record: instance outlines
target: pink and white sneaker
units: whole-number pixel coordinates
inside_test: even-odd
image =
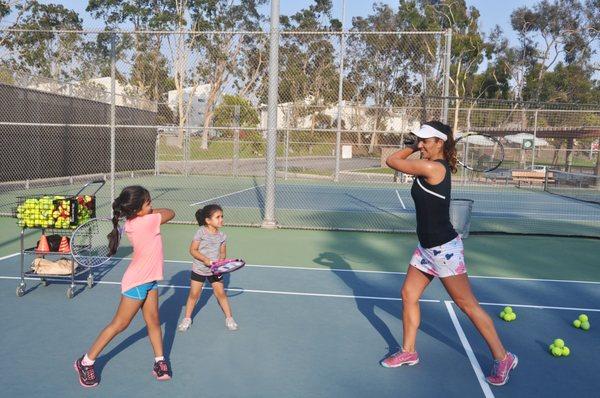
[[[508,381],[511,370],[515,369],[518,363],[518,357],[512,353],[508,352],[504,360],[494,360],[493,367],[490,376],[486,377],[487,383],[497,386],[501,386],[507,383]]]
[[[416,351],[411,353],[407,352],[401,350],[393,354],[380,362],[383,367],[392,368],[399,367],[403,365],[413,366],[419,363],[419,356]]]
[[[169,364],[166,360],[160,360],[156,362],[155,362],[153,367],[153,371],[152,373],[157,380],[162,381],[168,380],[171,379],[171,370]]]

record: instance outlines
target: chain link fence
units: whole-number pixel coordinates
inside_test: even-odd
[[[172,207],[177,213],[176,222],[193,223],[196,209],[214,201],[224,206],[228,224],[260,226],[265,218],[266,146],[269,38],[265,32],[49,32],[0,30],[0,50],[3,54],[0,70],[0,138],[3,150],[0,172],[0,213],[10,216],[17,196],[35,193],[76,191],[84,181],[101,178],[112,182],[116,192],[126,185],[141,184],[151,190],[155,206]],[[448,49],[451,44],[449,32],[348,32],[281,32],[279,39],[275,211],[276,222],[280,227],[412,232],[415,228],[414,207],[409,194],[411,179],[385,168],[385,157],[402,146],[403,136],[426,119],[445,119],[458,132],[476,131],[503,137],[507,156],[501,170],[494,174],[469,174],[462,170],[454,177],[453,196],[475,199],[471,231],[600,236],[600,211],[596,205],[556,197],[543,191],[543,183],[515,184],[511,171],[559,169],[568,172],[598,174],[598,138],[600,134],[600,109],[595,105],[541,104],[448,97]],[[113,193],[106,188],[99,193],[99,214],[108,216]]]

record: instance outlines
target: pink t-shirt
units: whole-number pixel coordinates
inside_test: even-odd
[[[122,279],[121,288],[123,292],[142,284],[163,279],[163,262],[164,258],[162,241],[160,231],[161,215],[157,213],[143,216],[139,216],[125,222],[125,231],[130,242],[133,248],[133,257]]]

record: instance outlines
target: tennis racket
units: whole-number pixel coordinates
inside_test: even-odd
[[[214,275],[220,275],[226,273],[233,272],[243,267],[245,264],[244,260],[240,259],[234,259],[230,258],[228,259],[224,259],[218,260],[213,262],[210,267],[211,271]]]
[[[109,252],[109,235],[113,230],[113,224],[111,219],[94,218],[79,226],[73,233],[70,242],[71,253],[76,263],[86,268],[97,267],[105,263],[110,259]],[[119,228],[119,236],[121,237],[124,229],[120,223]]]
[[[504,159],[504,148],[502,144],[497,138],[483,134],[469,134],[459,137],[455,142],[458,161],[462,166],[469,170],[479,172],[487,172],[495,170],[500,166]]]

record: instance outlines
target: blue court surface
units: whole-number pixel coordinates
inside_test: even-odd
[[[450,300],[437,279],[427,289],[421,302],[422,322],[417,341],[422,363],[415,366],[392,369],[382,368],[378,362],[400,346],[402,333],[400,290],[405,274],[401,272],[356,271],[338,254],[325,252],[314,259],[314,267],[291,267],[284,264],[249,265],[225,279],[231,304],[240,329],[232,333],[225,328],[223,315],[209,289],[205,287],[191,329],[185,333],[175,332],[188,294],[190,262],[186,261],[167,261],[160,289],[160,312],[166,352],[171,361],[174,373],[172,381],[158,382],[150,375],[153,355],[141,314],[109,345],[96,362],[102,381],[96,389],[81,389],[72,362],[85,352],[100,330],[110,321],[117,307],[120,291],[119,283],[128,259],[118,259],[96,273],[97,284],[90,290],[81,279],[76,296],[70,300],[65,297],[66,283],[55,281],[44,287],[36,280],[27,280],[27,293],[19,299],[14,293],[18,282],[18,254],[0,258],[1,342],[2,369],[0,379],[4,396],[88,396],[321,397],[471,397],[596,396],[600,381],[595,372],[600,354],[600,282],[483,277],[471,277],[474,293],[491,316],[506,347],[520,357],[519,365],[505,387],[488,386],[483,379],[491,367],[491,357],[484,342],[470,322]],[[548,352],[548,345],[559,336],[572,349],[568,358],[553,358]],[[592,327],[588,332],[573,328],[570,323],[581,313],[588,314]],[[496,316],[505,305],[511,305],[519,317],[508,324]]]

